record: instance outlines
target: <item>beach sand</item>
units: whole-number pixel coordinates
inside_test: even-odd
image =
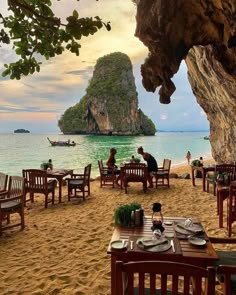
[[[91,197],[85,201],[79,200],[68,203],[66,185],[63,189],[63,203],[44,209],[44,196],[36,196],[34,205],[25,209],[26,228],[21,232],[18,227],[5,231],[0,239],[0,294],[35,294],[56,294],[99,295],[110,294],[110,257],[107,253],[107,249],[113,230],[113,216],[115,208],[120,205],[135,202],[141,203],[146,215],[151,215],[151,207],[154,202],[161,202],[164,216],[189,217],[199,217],[209,236],[227,236],[226,228],[218,229],[218,217],[216,213],[216,197],[211,193],[202,192],[202,179],[196,179],[196,187],[192,186],[191,179],[170,179],[170,188],[149,189],[147,193],[143,193],[141,184],[130,184],[127,195],[117,187],[113,189],[111,187],[101,188],[98,180],[91,182]],[[190,166],[182,166],[171,170],[179,175],[186,172],[190,173]],[[233,226],[233,236],[236,236],[236,226]],[[234,249],[233,245],[227,245],[227,249]]]

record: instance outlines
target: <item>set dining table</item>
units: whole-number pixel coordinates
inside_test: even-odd
[[[62,197],[62,192],[63,178],[64,178],[69,175],[72,175],[73,173],[73,169],[52,169],[54,170],[47,171],[47,178],[52,178],[57,180],[58,181],[59,197],[58,195],[59,201],[59,203],[61,203]]]
[[[111,258],[111,294],[114,295],[116,290],[116,261],[122,261],[127,262],[132,261],[155,260],[170,261],[187,263],[206,268],[214,264],[218,257],[200,221],[196,219],[192,219],[193,224],[191,228],[187,229],[183,226],[186,219],[177,217],[166,217],[163,222],[164,230],[161,236],[155,242],[155,237],[153,237],[152,224],[152,218],[146,216],[142,226],[128,227],[115,226],[107,251]],[[153,241],[155,245],[152,245]]]

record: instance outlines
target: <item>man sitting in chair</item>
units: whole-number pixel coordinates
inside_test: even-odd
[[[144,160],[147,162],[148,177],[149,187],[151,188],[153,187],[152,178],[152,172],[156,172],[158,170],[158,166],[156,161],[154,157],[150,154],[146,152],[144,152],[143,147],[139,147],[137,151],[137,153],[142,155]]]

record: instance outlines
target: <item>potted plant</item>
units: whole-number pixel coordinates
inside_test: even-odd
[[[114,217],[115,225],[127,226],[131,226],[134,225],[135,221],[134,220],[134,216],[132,216],[132,211],[134,211],[138,209],[141,209],[141,205],[137,203],[130,203],[132,204],[128,204],[122,205],[115,209]]]

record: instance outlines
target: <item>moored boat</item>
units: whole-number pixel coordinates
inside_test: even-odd
[[[209,140],[209,136],[204,136],[204,140]]]
[[[47,137],[48,140],[52,146],[74,146],[77,144],[73,141],[69,141],[71,140],[65,141],[53,141],[51,140]]]

